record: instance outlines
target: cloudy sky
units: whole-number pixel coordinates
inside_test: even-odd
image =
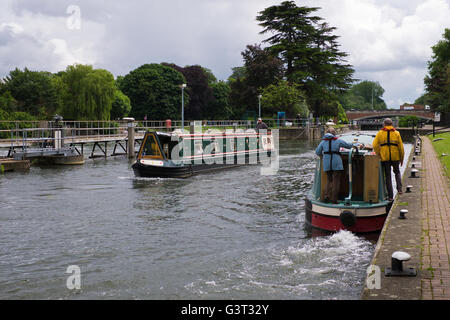
[[[241,53],[248,44],[261,43],[265,38],[258,33],[262,30],[255,18],[260,10],[282,2],[273,0],[151,0],[0,0],[0,77],[4,77],[16,67],[55,72],[65,69],[67,65],[75,63],[91,64],[96,68],[105,68],[116,76],[123,75],[145,63],[171,62],[181,66],[199,64],[212,70],[218,79],[225,80],[231,73],[231,68],[243,65]],[[336,34],[340,36],[341,51],[349,53],[348,61],[356,70],[355,77],[362,80],[378,81],[385,90],[384,99],[390,108],[397,108],[404,102],[412,102],[423,93],[423,79],[427,72],[427,63],[432,57],[431,47],[441,39],[445,28],[450,28],[450,0],[306,0],[295,2],[299,5],[322,7],[316,14],[322,17],[332,26],[337,27]]]

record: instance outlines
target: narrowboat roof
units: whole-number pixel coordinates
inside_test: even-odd
[[[146,134],[155,133],[157,134],[155,135],[162,136],[171,137],[172,135],[171,133],[155,131],[147,131]]]
[[[338,137],[343,140],[350,143],[357,142],[365,144],[372,144],[373,141],[376,135],[375,134],[361,133],[357,133],[346,134],[339,136]]]

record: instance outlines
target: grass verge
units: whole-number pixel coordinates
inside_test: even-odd
[[[434,148],[437,153],[438,157],[443,165],[445,170],[446,176],[450,178],[450,132],[446,132],[444,133],[436,134],[434,138],[432,135],[428,135],[428,137],[432,143],[432,144]],[[432,140],[437,140],[435,139],[443,139],[441,140],[434,141]],[[444,157],[443,154],[447,154]]]

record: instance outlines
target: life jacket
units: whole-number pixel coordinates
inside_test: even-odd
[[[330,156],[330,168],[332,168],[332,164],[333,154],[337,154],[340,155],[340,152],[338,151],[332,151],[331,146],[332,148],[332,141],[339,139],[336,137],[332,137],[330,138],[324,138],[323,141],[328,141],[329,143],[329,151],[325,152],[324,150],[323,154],[329,154]]]
[[[387,132],[387,139],[386,143],[380,144],[380,148],[381,147],[387,146],[389,151],[389,161],[392,161],[392,156],[390,146],[394,146],[398,147],[398,144],[390,141],[390,132],[392,132],[396,131],[395,128],[391,128],[389,129],[385,127],[381,129]]]
[[[379,131],[376,136],[373,142],[374,150],[380,157],[382,162],[391,161],[399,161],[403,160],[404,154],[403,144],[399,132],[392,126],[386,126]]]

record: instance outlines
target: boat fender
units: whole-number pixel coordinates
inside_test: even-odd
[[[342,224],[346,227],[351,227],[355,225],[356,223],[356,215],[350,211],[346,210],[347,211],[343,211],[340,215],[340,220]]]

